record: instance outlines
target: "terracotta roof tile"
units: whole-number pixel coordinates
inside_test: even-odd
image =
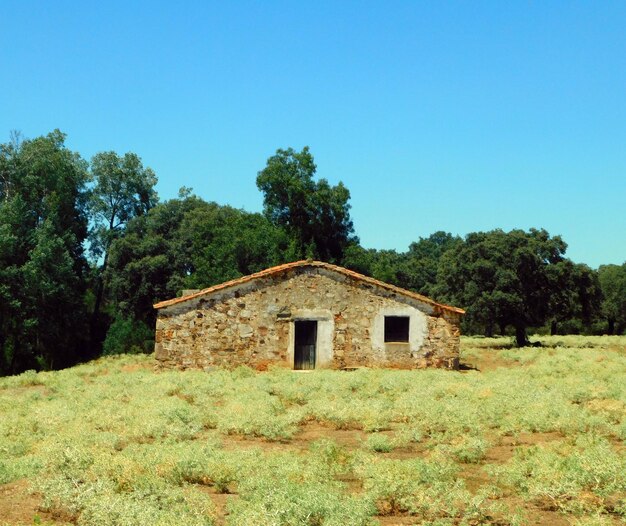
[[[349,277],[358,281],[364,282],[428,304],[438,308],[461,314],[466,313],[463,309],[438,303],[427,297],[405,289],[386,283],[339,266],[323,262],[310,260],[302,260],[276,266],[245,276],[216,285],[186,296],[175,298],[154,304],[154,309],[158,309],[181,303],[199,297],[253,281],[260,278],[277,275],[292,269],[302,267],[317,267],[326,269]]]

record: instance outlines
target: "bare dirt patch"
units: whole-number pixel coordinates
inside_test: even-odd
[[[126,373],[135,372],[141,370],[153,370],[153,366],[151,363],[147,362],[142,362],[140,363],[130,364],[122,366],[121,369],[122,372],[128,372]]]
[[[316,422],[312,422],[301,425],[298,432],[292,439],[284,441],[269,441],[265,439],[247,436],[237,435],[230,435],[222,438],[223,448],[229,450],[259,447],[265,450],[278,451],[307,451],[312,443],[321,439],[329,439],[335,441],[338,445],[350,450],[361,448],[367,437],[367,434],[360,430],[348,429],[350,430],[337,429],[320,424]]]
[[[240,497],[235,493],[219,493],[212,486],[195,486],[201,491],[209,495],[215,506],[216,515],[215,518],[215,522],[216,526],[225,526],[228,513],[227,507],[229,502]]]
[[[564,436],[557,432],[537,432],[533,433],[521,433],[515,436],[503,436],[499,438],[498,443],[487,450],[485,458],[485,463],[496,464],[503,464],[512,458],[517,447],[522,446],[527,446],[543,444],[559,440],[563,440]]]
[[[521,367],[522,365],[514,361],[502,358],[499,354],[499,349],[485,349],[465,356],[461,355],[461,361],[460,368],[461,372],[474,371],[491,371],[503,367],[507,368],[516,367]]]
[[[301,426],[299,433],[294,437],[293,441],[305,445],[308,449],[308,444],[317,440],[324,439],[331,439],[341,446],[350,449],[360,448],[367,438],[367,434],[361,430],[355,429],[337,429],[320,424],[316,422],[311,422]]]
[[[53,519],[50,514],[40,511],[41,497],[31,491],[30,484],[27,480],[23,479],[6,484],[0,486],[0,519],[8,524],[22,525],[23,524],[33,524],[36,520],[49,521]]]
[[[405,516],[376,516],[376,518],[379,522],[381,526],[412,526],[417,524],[417,520],[415,517]]]

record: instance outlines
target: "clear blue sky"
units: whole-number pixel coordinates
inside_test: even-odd
[[[68,145],[87,158],[101,150],[134,151],[157,172],[161,198],[174,198],[180,185],[191,186],[201,198],[260,212],[263,200],[255,185],[256,174],[276,148],[311,146],[320,175],[333,183],[342,180],[350,190],[354,224],[364,247],[407,249],[410,242],[440,229],[462,235],[476,230],[542,227],[566,239],[570,258],[593,265],[626,261],[626,2],[265,2],[38,2],[3,0],[0,15],[0,142],[5,142],[14,128],[30,138],[58,128],[68,134]]]

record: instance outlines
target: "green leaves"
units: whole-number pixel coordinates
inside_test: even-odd
[[[338,263],[342,261],[345,249],[351,241],[355,241],[353,224],[349,214],[350,191],[340,182],[335,186],[331,186],[326,179],[312,180],[317,168],[308,147],[304,147],[300,153],[290,148],[286,150],[278,149],[276,154],[268,159],[266,167],[257,174],[257,187],[264,193],[264,206],[265,214],[274,225],[284,228],[293,241],[294,252],[292,260],[312,257],[326,261]]]
[[[203,288],[264,269],[281,262],[288,243],[285,233],[270,223],[264,216],[204,201],[188,193],[181,199],[173,199],[157,205],[144,215],[136,217],[129,222],[123,236],[113,242],[110,248],[105,280],[112,304],[116,306],[117,314],[129,321],[134,318],[152,328],[154,321],[153,303],[175,296],[184,288]],[[127,347],[120,338],[107,339],[111,348],[107,347],[107,352],[117,352]]]
[[[570,290],[562,275],[568,276],[564,254],[566,246],[559,236],[552,237],[544,230],[531,229],[530,231],[514,230],[507,233],[501,230],[468,234],[464,242],[456,245],[442,256],[438,274],[438,288],[447,300],[467,308],[468,321],[489,327],[497,324],[502,328],[512,324],[516,328],[518,345],[526,344],[525,327],[543,325],[549,317],[563,308],[562,303],[554,300]]]
[[[148,212],[158,201],[158,196],[154,188],[157,182],[157,177],[151,169],[143,166],[141,159],[135,154],[131,152],[121,156],[112,151],[97,153],[91,160],[91,171],[95,184],[90,194],[90,211],[94,225],[91,235],[91,251],[97,257],[107,250],[111,242],[118,237],[125,226],[133,217],[140,216]]]
[[[85,161],[65,147],[63,134],[56,130],[46,136],[24,141],[15,140],[0,146],[0,330],[0,373],[14,372],[28,368],[68,364],[74,360],[84,334],[83,326],[86,314],[83,302],[86,264],[82,245],[87,233],[86,204],[86,183],[88,179]]]
[[[620,334],[626,326],[626,262],[620,266],[616,265],[601,265],[598,271],[599,281],[604,297],[602,304],[602,311],[608,323],[607,331],[610,335],[616,332]]]

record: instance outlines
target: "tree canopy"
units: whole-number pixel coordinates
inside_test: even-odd
[[[70,363],[79,356],[84,342],[86,311],[84,304],[87,262],[84,256],[83,243],[87,235],[87,214],[86,203],[87,163],[76,153],[66,148],[64,134],[56,130],[46,136],[22,141],[17,137],[0,148],[0,371],[17,372],[26,368],[62,366]]]
[[[146,214],[159,201],[155,188],[158,179],[152,170],[143,166],[141,159],[136,154],[129,152],[122,156],[112,151],[98,153],[92,158],[90,167],[93,183],[89,196],[89,207],[91,223],[90,237],[90,252],[96,261],[95,276],[94,299],[90,331],[92,349],[99,347],[106,334],[108,322],[103,324],[100,315],[101,304],[105,293],[103,275],[108,265],[109,249],[113,241],[121,237],[126,226],[133,218]],[[102,257],[102,264],[97,267],[97,261]]]
[[[126,225],[133,217],[140,216],[148,212],[158,201],[158,196],[155,190],[157,178],[152,170],[143,166],[141,159],[136,154],[129,152],[122,156],[112,151],[97,153],[92,159],[90,170],[95,184],[90,193],[90,210],[92,221],[92,226],[90,242],[90,249],[97,257],[105,253],[111,242],[120,235]]]
[[[109,263],[105,275],[110,298],[121,318],[138,320],[151,328],[156,318],[152,305],[162,299],[176,296],[183,289],[203,288],[261,270],[281,262],[288,244],[285,233],[271,224],[264,216],[204,201],[194,195],[182,195],[177,199],[169,200],[154,207],[145,215],[136,217],[128,223],[124,236],[114,241],[111,245]]]
[[[291,255],[295,259],[310,257],[339,264],[343,259],[344,252],[349,243],[357,241],[349,211],[350,192],[341,182],[332,187],[326,179],[313,180],[317,168],[308,147],[304,147],[300,153],[291,148],[277,150],[276,154],[270,157],[265,168],[258,173],[257,184],[264,196],[264,213],[273,224],[286,230],[292,241]]]
[[[518,345],[527,344],[527,329],[621,333],[626,329],[626,265],[602,265],[598,271],[565,258],[566,242],[542,229],[478,232],[461,237],[442,231],[418,238],[404,252],[361,247],[350,216],[350,192],[341,182],[333,186],[325,179],[316,179],[317,168],[310,150],[278,149],[255,178],[264,199],[264,213],[253,213],[201,199],[183,186],[177,198],[160,202],[155,190],[156,174],[134,153],[100,152],[88,162],[65,146],[65,135],[57,130],[45,136],[24,140],[17,134],[0,147],[0,374],[65,366],[103,353],[151,351],[155,315],[152,304],[190,289],[202,288],[289,261],[310,257],[339,264],[373,277],[467,309],[463,324],[466,331],[492,334],[497,328],[503,335],[514,329]]]
[[[507,233],[501,230],[469,234],[464,242],[455,246],[443,255],[438,274],[438,289],[442,296],[451,302],[467,308],[470,320],[484,324],[512,325],[516,330],[517,345],[527,344],[526,329],[531,326],[542,326],[553,312],[551,297],[559,293],[566,262],[564,256],[566,245],[559,236],[552,237],[544,230],[532,229],[528,232],[516,230]]]
[[[603,296],[602,305],[602,313],[607,322],[607,330],[608,334],[621,334],[626,326],[626,262],[621,265],[603,265],[599,267],[598,273],[598,277]]]

